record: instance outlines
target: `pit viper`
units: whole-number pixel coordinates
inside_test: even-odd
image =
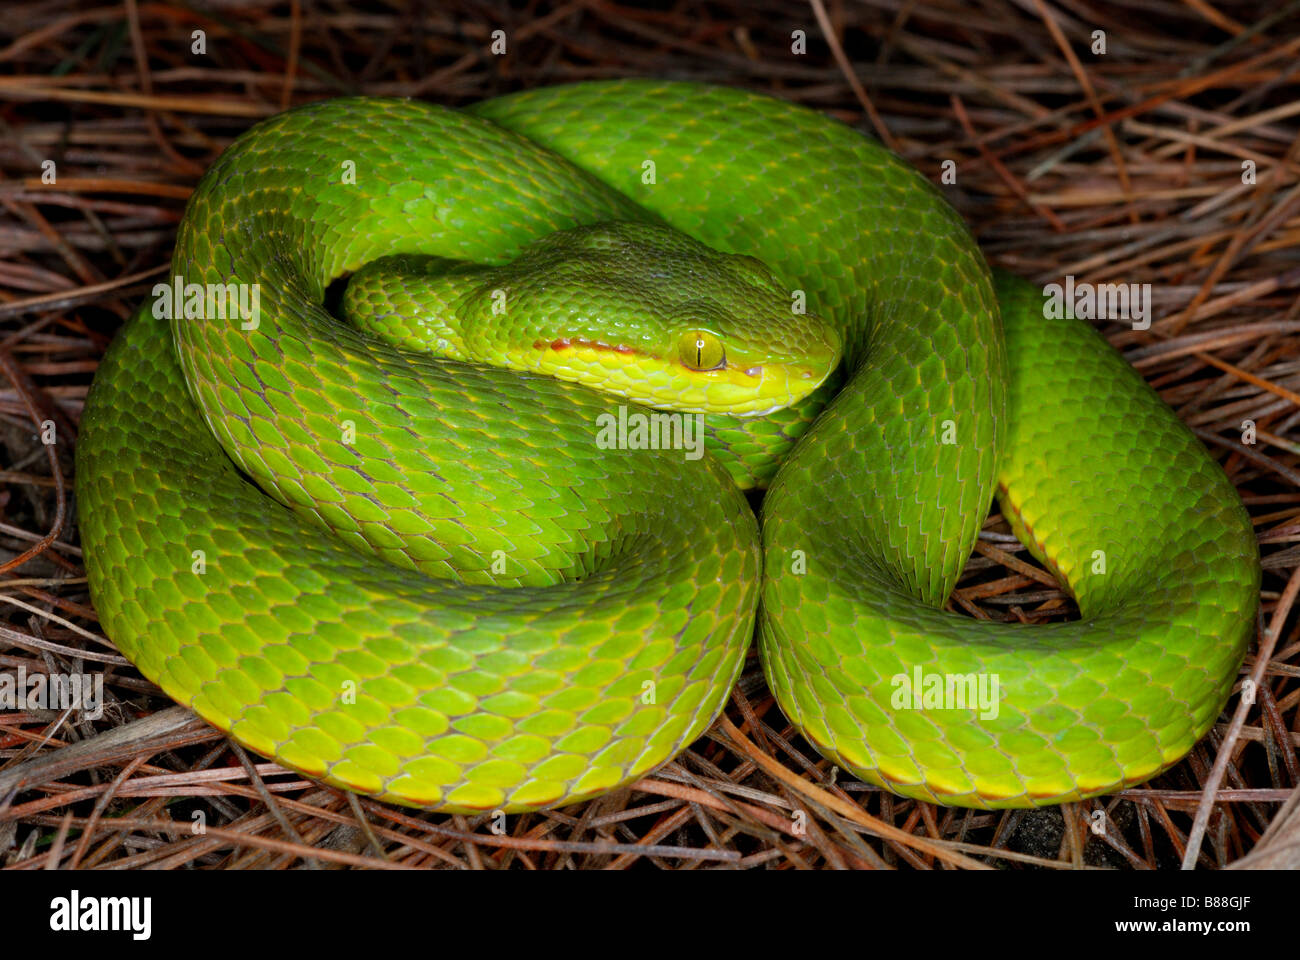
[[[200,181],[179,227],[171,274],[110,346],[87,397],[77,455],[77,490],[89,588],[106,633],[148,679],[249,748],[316,779],[396,803],[463,812],[542,809],[595,796],[642,778],[700,737],[723,707],[754,639],[778,706],[818,752],[858,777],[908,797],[972,807],[1035,806],[1089,797],[1148,779],[1183,758],[1225,706],[1253,630],[1261,571],[1250,519],[1221,468],[1132,368],[1085,322],[1045,310],[1042,289],[990,270],[961,218],[920,172],[853,128],[803,107],[741,90],[645,79],[542,88],[453,110],[411,100],[352,98],[313,103],[263,121],[232,143]],[[1039,626],[975,619],[944,608],[995,498],[1015,533],[1077,601],[1080,619]],[[757,518],[741,487],[768,487]],[[709,453],[691,453],[692,430],[703,427]],[[368,310],[372,330],[339,319]]]

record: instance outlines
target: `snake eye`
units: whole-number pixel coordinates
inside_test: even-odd
[[[716,369],[724,365],[725,353],[721,340],[716,336],[706,331],[693,330],[683,333],[679,339],[678,347],[680,360],[684,366],[697,371],[704,371]]]

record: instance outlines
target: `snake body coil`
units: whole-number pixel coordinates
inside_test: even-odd
[[[855,131],[803,108],[740,91],[642,80],[557,87],[482,103],[464,114],[409,101],[353,99],[317,103],[257,124],[220,157],[198,187],[179,231],[172,272],[184,283],[258,285],[261,309],[254,329],[232,318],[136,315],[108,353],[89,396],[78,454],[78,490],[91,591],[107,633],[148,678],[249,747],[319,779],[396,802],[462,811],[535,809],[590,797],[641,777],[694,740],[720,711],[754,633],[777,701],[819,751],[857,775],[906,795],[969,806],[1021,806],[1077,799],[1141,781],[1176,762],[1210,726],[1229,693],[1253,625],[1260,570],[1250,521],[1222,471],[1168,408],[1085,322],[1043,319],[1041,295],[1014,278],[993,279],[958,216],[917,172]],[[808,430],[829,387],[762,420],[709,415],[710,434],[730,459],[685,459],[679,450],[603,450],[594,424],[628,401],[546,376],[408,354],[340,324],[322,307],[331,281],[392,253],[503,265],[547,234],[610,221],[666,224],[721,252],[757,256],[784,288],[839,331],[848,381]],[[995,495],[1019,535],[1078,599],[1082,620],[1032,629],[972,620],[942,610]],[[736,483],[750,459],[789,451],[764,501],[761,533]],[[933,676],[950,690],[998,689],[995,706],[898,701],[903,688]]]

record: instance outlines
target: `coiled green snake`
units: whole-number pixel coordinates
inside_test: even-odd
[[[263,121],[233,143],[200,182],[179,229],[172,269],[179,282],[258,291],[258,310],[245,316],[184,295],[165,318],[161,292],[131,320],[105,357],[86,404],[76,472],[90,590],[107,634],[148,678],[248,747],[320,780],[391,801],[455,811],[521,811],[575,802],[637,780],[699,737],[722,708],[754,636],[778,705],[819,752],[859,777],[909,797],[975,807],[1031,806],[1088,797],[1150,778],[1185,755],[1223,709],[1253,629],[1261,570],[1250,520],[1221,468],[1136,373],[1084,321],[1045,319],[1041,290],[990,272],[961,219],[919,173],[867,137],[810,110],[740,90],[624,80],[541,89],[454,111],[408,100],[346,99],[312,104]],[[1042,627],[981,621],[943,610],[995,496],[1019,537],[1077,599],[1081,619]],[[633,437],[648,404],[681,412],[660,444]],[[341,300],[374,328],[340,323],[333,282],[359,271]],[[694,413],[705,413],[710,456],[690,451]],[[770,482],[758,523],[739,487]],[[422,357],[407,348],[422,337],[442,354]]]

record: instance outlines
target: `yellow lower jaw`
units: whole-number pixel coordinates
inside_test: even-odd
[[[768,365],[751,374],[734,365],[711,371],[691,371],[678,366],[670,366],[637,354],[571,344],[560,350],[547,347],[507,359],[508,365],[554,376],[558,379],[575,382],[649,406],[688,413],[719,414],[741,417],[755,417],[769,414],[800,401],[823,383],[831,371],[793,364]]]
[[[691,412],[717,413],[740,417],[755,417],[769,414],[799,402],[819,387],[826,379],[830,371],[817,371],[810,367],[790,365],[769,365],[754,375],[733,367],[699,373],[691,373],[681,378],[684,382],[682,389],[668,403],[675,407],[694,408]]]

